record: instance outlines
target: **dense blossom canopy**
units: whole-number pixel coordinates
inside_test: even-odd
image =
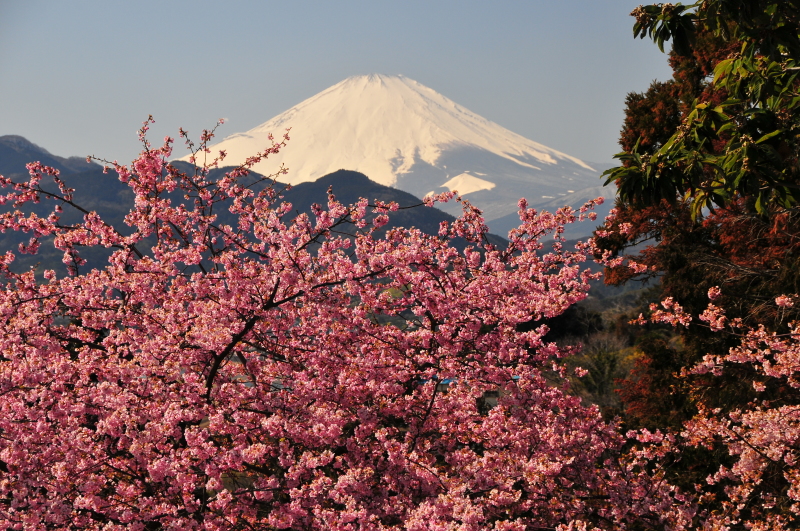
[[[148,146],[130,167],[115,165],[116,174],[136,192],[125,235],[89,211],[77,225],[61,224],[62,206],[80,209],[79,201],[54,170],[32,162],[27,182],[1,181],[10,190],[1,200],[12,208],[0,217],[3,229],[31,233],[21,252],[35,253],[45,237],[64,253],[65,271],[13,271],[14,254],[8,250],[2,257],[3,288],[0,297],[0,522],[6,529],[364,529],[455,530],[719,529],[741,524],[760,530],[798,524],[800,425],[795,402],[763,399],[727,411],[702,406],[681,432],[633,431],[625,435],[569,392],[560,358],[573,351],[545,341],[546,321],[585,297],[592,274],[583,265],[592,243],[569,249],[559,236],[565,225],[592,212],[537,213],[520,201],[520,224],[502,250],[488,243],[481,213],[464,203],[464,215],[432,236],[403,227],[380,232],[397,204],[340,204],[331,192],[327,206],[314,205],[312,215],[293,215],[274,184],[245,180],[247,165],[213,181],[206,166],[187,176],[169,164],[171,138],[160,149]],[[743,341],[726,356],[709,356],[686,374],[718,374],[734,363],[752,366],[756,393],[779,384],[796,391],[800,341],[794,324],[786,335],[748,329],[717,306],[720,289],[709,291],[712,302],[698,320],[712,331],[739,334]],[[691,449],[719,446],[729,455],[716,472],[688,491],[669,483],[669,468]],[[651,318],[683,326],[693,321],[677,302],[667,299]],[[113,250],[106,266],[87,270],[80,253],[97,246]],[[51,199],[53,207],[47,217],[25,212],[25,205]],[[236,225],[216,221],[223,206],[236,217]],[[788,311],[797,296],[780,296],[774,304]],[[282,141],[251,160],[250,164],[282,147]],[[541,238],[555,235],[546,254]],[[607,253],[603,260],[612,267],[620,261]]]
[[[214,131],[204,131],[189,174],[168,163],[173,139],[153,148],[140,131],[145,150],[131,165],[107,164],[135,195],[122,227],[81,206],[80,190],[72,190],[55,169],[31,162],[25,182],[0,176],[0,229],[31,235],[17,251],[34,255],[50,244],[63,254],[64,268],[22,270],[9,249],[0,257],[0,529],[192,530],[281,529],[306,530],[522,531],[787,529],[800,527],[800,332],[796,318],[796,270],[780,266],[782,256],[797,247],[797,59],[800,48],[796,0],[709,0],[690,6],[662,4],[637,8],[635,33],[675,44],[676,70],[675,83],[653,85],[646,95],[630,98],[624,165],[608,173],[625,200],[596,234],[603,250],[593,241],[569,247],[561,236],[565,225],[592,215],[590,207],[538,213],[520,200],[520,223],[503,246],[491,245],[480,212],[463,201],[463,216],[432,234],[388,224],[398,205],[365,199],[345,206],[329,191],[327,202],[302,215],[281,198],[281,186],[248,170],[283,147],[288,136],[226,174],[215,169],[226,154],[203,164]],[[584,261],[590,254],[609,267],[617,279],[662,274],[670,296],[639,319],[687,329],[680,339],[691,356],[661,372],[641,364],[643,378],[622,390],[632,396],[650,392],[641,405],[675,402],[662,382],[680,383],[691,406],[652,429],[624,431],[571,393],[562,359],[578,350],[547,341],[547,321],[586,297],[592,275]],[[663,242],[634,260],[612,256],[623,247],[650,235]],[[742,392],[727,402],[713,384],[728,379]],[[729,258],[724,268],[706,268],[708,256]],[[678,341],[651,348],[672,356]],[[684,95],[702,90],[702,101],[690,104]],[[715,254],[694,252],[713,243]],[[732,302],[754,296],[758,305]],[[453,194],[425,199],[428,206]],[[701,42],[717,42],[700,55]]]
[[[136,195],[125,235],[91,211],[75,226],[60,223],[61,208],[80,208],[78,198],[52,169],[33,163],[28,182],[1,181],[10,190],[1,200],[13,207],[0,218],[3,228],[32,234],[22,252],[35,253],[46,236],[63,252],[67,271],[12,272],[13,252],[3,254],[4,287],[0,295],[0,521],[6,528],[139,529],[507,529],[553,528],[573,522],[625,521],[631,515],[659,520],[646,483],[614,458],[624,441],[615,428],[562,389],[558,360],[566,351],[542,340],[546,326],[519,328],[520,324],[553,316],[585,297],[591,273],[581,266],[589,249],[584,244],[568,251],[557,238],[550,253],[543,253],[541,239],[585,214],[568,210],[539,214],[520,203],[521,224],[503,250],[486,243],[486,228],[478,212],[466,203],[463,217],[430,236],[412,228],[376,231],[398,205],[340,204],[331,193],[327,206],[314,205],[312,216],[292,214],[275,185],[242,186],[247,164],[211,181],[207,166],[188,176],[170,165],[171,138],[160,149],[148,145],[132,166],[113,166]],[[113,250],[106,266],[85,271],[80,251],[99,246]],[[24,214],[25,204],[52,200],[50,215]],[[217,222],[222,207],[237,217],[236,225]],[[248,165],[282,148],[281,141],[251,160]],[[460,251],[452,243],[457,236],[469,244]]]

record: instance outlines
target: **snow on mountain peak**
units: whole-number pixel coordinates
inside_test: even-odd
[[[597,172],[580,160],[523,137],[477,115],[428,87],[404,76],[370,74],[350,77],[307,99],[281,114],[248,131],[231,135],[214,145],[212,152],[227,150],[226,164],[239,164],[254,153],[270,145],[268,134],[278,136],[291,127],[290,143],[281,153],[256,165],[254,170],[267,175],[283,164],[290,170],[282,179],[292,184],[315,180],[339,169],[355,170],[382,184],[396,187],[420,196],[435,188],[466,188],[460,194],[492,194],[485,206],[496,215],[506,214],[521,196],[515,189],[494,196],[506,180],[547,186],[553,178],[574,181],[572,174],[581,174],[581,183],[588,173],[596,179]],[[574,183],[567,186],[557,183],[557,188],[582,188]],[[485,175],[485,180],[473,175]]]

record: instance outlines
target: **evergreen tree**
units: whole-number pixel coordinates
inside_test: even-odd
[[[600,247],[619,255],[632,246],[646,246],[633,260],[648,267],[630,268],[623,263],[607,270],[606,281],[615,284],[657,276],[660,281],[660,298],[673,297],[692,313],[704,311],[707,290],[719,285],[728,315],[782,331],[793,315],[775,306],[775,296],[798,291],[800,227],[798,209],[798,96],[797,62],[800,57],[798,31],[799,2],[716,0],[687,5],[657,4],[634,9],[634,36],[650,36],[662,50],[666,41],[674,43],[668,59],[674,76],[666,82],[654,82],[646,92],[628,94],[620,144],[624,151],[617,156],[622,165],[607,172],[608,182],[618,185],[617,215],[598,232]],[[682,364],[693,362],[709,352],[724,354],[733,344],[693,324],[681,332],[681,342],[672,349],[643,348],[641,363],[623,395],[630,412],[645,411],[653,417],[652,407],[665,407],[657,416],[675,414],[669,401],[648,402],[647,395],[659,396],[667,389],[685,389],[676,373]],[[700,395],[721,408],[743,402],[749,397],[735,377],[727,381],[714,381],[714,387]],[[691,406],[682,415],[692,415]]]

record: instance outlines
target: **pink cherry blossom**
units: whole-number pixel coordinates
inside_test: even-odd
[[[708,297],[711,301],[715,300],[721,296],[721,291],[719,287],[715,286],[708,289]]]
[[[800,408],[791,398],[791,392],[784,392],[785,399],[757,399],[746,406],[725,411],[721,408],[710,408],[699,399],[699,412],[668,445],[654,446],[646,434],[629,434],[644,443],[637,451],[654,466],[666,457],[673,458],[686,448],[697,447],[710,448],[721,446],[729,455],[731,464],[721,464],[716,472],[707,478],[706,485],[697,485],[696,500],[716,499],[718,509],[703,515],[702,529],[795,529],[800,522]],[[768,332],[763,326],[753,329],[744,328],[739,320],[727,320],[722,308],[711,304],[699,317],[713,331],[720,333],[724,330],[739,337],[740,343],[724,356],[706,355],[702,362],[687,371],[687,375],[722,374],[734,365],[746,365],[755,373],[752,386],[757,393],[765,393],[768,382],[772,388],[800,389],[800,323],[792,323],[787,333]],[[663,304],[666,310],[653,312],[653,321],[681,324],[690,319],[678,304],[668,298]],[[680,513],[686,507],[675,506],[668,510],[674,522],[678,522]],[[694,522],[683,525],[673,524],[675,529],[696,529]],[[779,296],[781,302],[791,301],[790,296]]]
[[[15,273],[10,250],[1,259],[0,321],[0,527],[11,529],[244,529],[427,530],[620,529],[628,525],[659,525],[670,512],[687,515],[693,505],[643,466],[645,455],[624,455],[625,438],[591,406],[585,406],[552,376],[566,373],[559,360],[570,351],[546,340],[547,326],[519,326],[555,316],[585,297],[594,274],[584,265],[592,245],[567,246],[560,234],[587,209],[538,213],[520,201],[520,224],[503,249],[488,245],[482,213],[464,201],[464,214],[432,236],[406,227],[377,232],[398,205],[362,201],[344,206],[332,195],[309,214],[295,215],[273,183],[283,167],[255,188],[241,184],[252,165],[284,148],[289,133],[216,181],[207,177],[224,155],[212,158],[208,144],[216,130],[204,131],[196,148],[180,130],[200,168],[186,175],[170,164],[172,138],[157,148],[146,141],[151,116],[139,132],[145,148],[133,164],[106,163],[135,194],[124,232],[89,210],[75,225],[62,224],[59,207],[80,208],[67,188],[43,189],[41,176],[59,177],[56,170],[32,163],[28,181],[0,180],[7,191],[0,200],[15,207],[0,217],[1,230],[33,233],[23,251],[36,253],[47,235],[64,258],[65,270]],[[84,249],[100,246],[114,250],[105,267],[85,270]],[[26,215],[19,209],[46,196],[55,200],[52,216]],[[225,208],[239,219],[234,225],[221,223],[216,213]],[[424,200],[428,206],[453,197],[448,193]],[[556,236],[551,252],[542,252],[547,235]],[[370,209],[378,214],[373,225],[363,222]],[[468,242],[463,251],[453,246],[456,237]]]

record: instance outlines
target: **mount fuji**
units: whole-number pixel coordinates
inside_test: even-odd
[[[519,223],[515,215],[519,198],[524,196],[532,206],[578,205],[599,195],[613,196],[613,191],[599,189],[601,169],[512,132],[468,110],[430,88],[406,77],[372,74],[351,77],[323,91],[249,131],[233,134],[212,146],[212,152],[226,150],[225,164],[238,164],[269,145],[268,134],[278,137],[289,127],[291,140],[281,153],[258,164],[252,169],[263,174],[272,173],[283,163],[290,171],[280,179],[291,184],[314,181],[339,169],[355,170],[382,184],[422,197],[428,194],[454,190],[482,210],[493,231],[504,231]],[[460,214],[458,203],[437,205],[451,214]]]

